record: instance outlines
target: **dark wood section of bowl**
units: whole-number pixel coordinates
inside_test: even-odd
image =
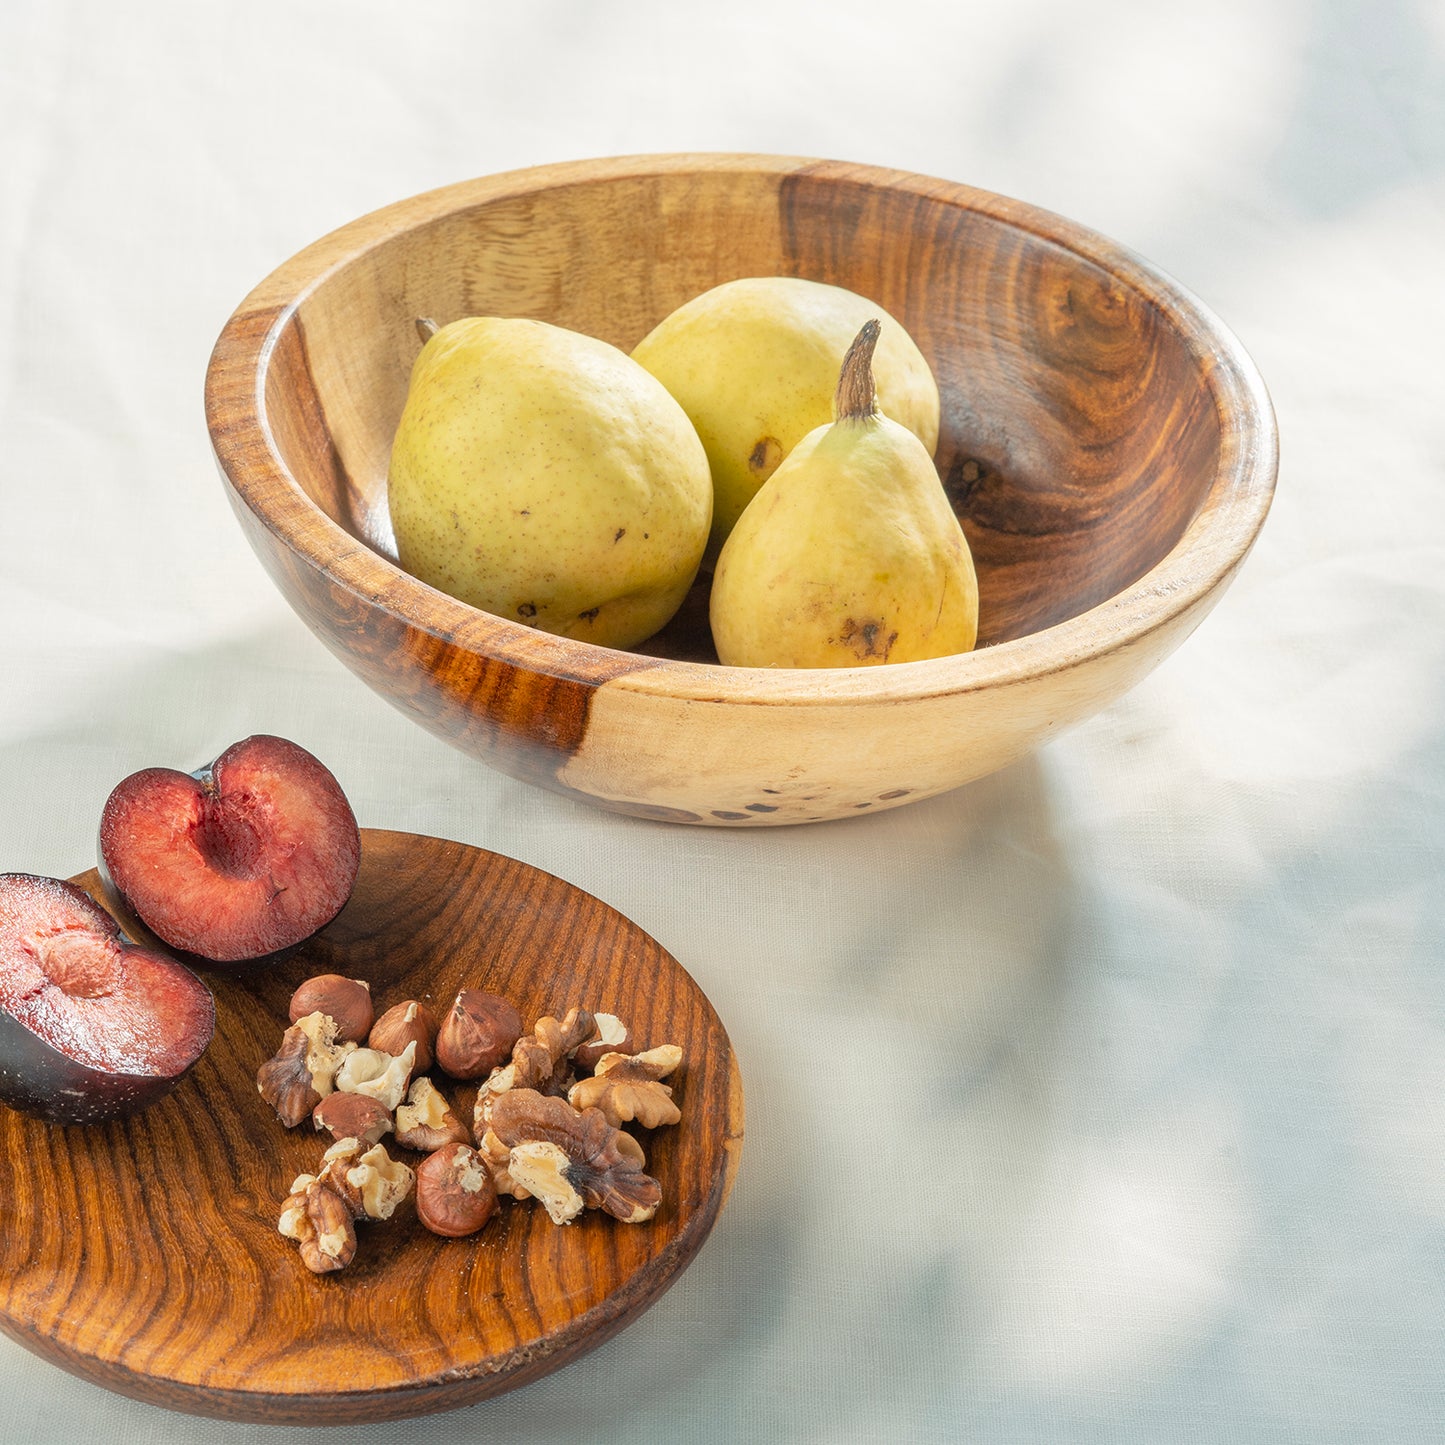
[[[332,924],[283,964],[252,979],[212,973],[218,1024],[213,1044],[175,1092],[139,1115],[87,1128],[57,1128],[0,1108],[0,1329],[42,1356],[101,1385],[176,1410],[268,1422],[357,1423],[454,1408],[548,1373],[609,1337],[651,1304],[695,1255],[722,1208],[742,1143],[742,1085],[725,1030],[699,987],[654,938],[597,899],[526,864],[454,842],[365,829],[361,872],[352,900]],[[498,1217],[472,1239],[443,1240],[422,1229],[409,1205],[391,1222],[362,1226],[356,1261],[334,1276],[311,1276],[275,1227],[279,1206],[296,1174],[313,1171],[327,1141],[306,1125],[288,1134],[256,1092],[256,1069],[278,1046],[291,993],[303,978],[328,971],[368,979],[380,1004],[420,997],[440,1013],[461,986],[481,986],[513,999],[527,1021],[581,1003],[623,1016],[641,1042],[682,1044],[681,1124],[647,1139],[649,1167],[662,1184],[664,1204],[654,1222],[629,1227],[592,1212],[565,1229],[552,1225],[540,1208],[504,1202]],[[448,1093],[459,1116],[470,1120],[473,1089],[457,1085]],[[97,891],[94,871],[75,881]]]
[[[981,645],[1019,637],[1078,615],[1126,587],[1166,556],[1203,500],[1218,460],[1219,432],[1213,400],[1184,341],[1149,300],[1101,268],[1024,228],[930,197],[837,176],[827,167],[790,176],[782,184],[783,232],[791,270],[871,295],[901,318],[931,362],[940,386],[943,417],[935,464],[972,547],[979,574]]]

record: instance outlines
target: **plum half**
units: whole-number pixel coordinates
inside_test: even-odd
[[[350,897],[360,862],[360,835],[353,812],[333,774],[308,751],[283,738],[259,734],[230,746],[209,766],[189,775],[169,768],[147,768],[123,780],[107,799],[100,826],[100,871],[107,885],[162,942],[208,962],[257,965],[305,940],[335,917]]]
[[[168,1093],[203,1053],[214,1031],[214,1004],[208,988],[183,964],[153,949],[130,943],[112,917],[81,889],[64,881],[24,874],[0,874],[0,1101],[54,1123],[91,1123],[146,1107]]]

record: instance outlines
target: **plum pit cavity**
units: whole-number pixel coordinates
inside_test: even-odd
[[[26,938],[25,943],[34,955],[41,971],[54,986],[71,998],[97,998],[113,993],[121,975],[121,949],[115,940],[91,928],[75,925],[66,925],[56,928],[40,928]]]
[[[212,795],[205,797],[195,832],[196,846],[205,863],[222,875],[242,879],[254,878],[265,869],[265,847],[261,831],[253,815],[253,801],[250,796],[224,797]]]

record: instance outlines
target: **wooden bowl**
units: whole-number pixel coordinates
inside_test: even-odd
[[[965,186],[849,164],[749,156],[672,156],[589,161],[493,176],[425,194],[359,219],[310,246],[258,285],[225,326],[210,362],[205,400],[214,449],[244,532],[288,601],[324,642],[369,685],[432,732],[505,772],[617,811],[687,823],[778,824],[842,817],[935,795],[1001,767],[1128,690],[1199,624],[1243,561],[1266,515],[1276,477],[1277,439],[1265,386],[1238,343],[1194,298],[1122,247],[1053,214]],[[397,566],[384,495],[389,451],[418,346],[413,317],[534,316],[630,347],[682,301],[732,277],[792,274],[845,286],[875,299],[903,322],[934,366],[943,399],[937,466],[973,548],[981,587],[981,646],[974,653],[909,664],[807,671],[720,667],[709,644],[704,578],[673,625],[634,654],[554,637],[458,603]]]
[[[652,1305],[694,1258],[725,1204],[743,1144],[743,1094],[737,1062],[719,1016],[682,966],[638,926],[580,889],[516,860],[439,838],[365,829],[357,887],[342,914],[282,965],[251,976],[210,972],[218,1025],[212,1045],[172,1093],[142,1113],[94,1126],[59,1128],[0,1107],[6,1174],[0,1197],[0,1331],[71,1373],[140,1400],[192,1413],[268,1423],[357,1424],[457,1408],[542,1377],[604,1341]],[[460,987],[483,986],[514,1000],[527,1023],[579,1003],[623,1017],[641,1045],[674,1041],[684,1049],[676,1096],[683,1120],[645,1136],[649,1170],[663,1187],[663,1205],[651,1222],[625,1226],[594,1210],[561,1229],[539,1207],[504,1200],[496,1218],[470,1239],[441,1239],[423,1229],[409,1203],[386,1223],[359,1225],[356,1259],[337,1274],[312,1276],[276,1228],[280,1204],[298,1173],[313,1172],[328,1141],[307,1123],[288,1133],[255,1090],[256,1068],[278,1048],[292,992],[303,979],[327,971],[367,979],[380,1005],[420,997],[441,1013]],[[457,1117],[470,1122],[475,1087],[442,1082]],[[94,870],[73,880],[100,897]],[[133,937],[150,937],[131,917],[117,915]],[[421,1162],[386,1139],[393,1157]]]

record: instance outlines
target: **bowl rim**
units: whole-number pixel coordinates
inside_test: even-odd
[[[765,154],[684,152],[566,161],[498,173],[434,189],[372,211],[322,236],[274,269],[241,301],[215,342],[205,378],[205,412],[215,458],[235,497],[291,551],[341,589],[412,629],[526,671],[596,687],[606,682],[653,694],[741,704],[859,704],[972,692],[1061,672],[1138,642],[1208,599],[1227,583],[1247,555],[1268,513],[1276,483],[1279,435],[1264,379],[1238,340],[1208,307],[1169,275],[1110,238],[1048,210],[982,189],[899,170],[854,163]],[[658,658],[548,634],[465,604],[414,577],[341,526],[308,496],[285,464],[268,423],[265,404],[266,375],[278,341],[304,300],[340,269],[405,230],[424,228],[455,212],[548,189],[709,171],[753,174],[778,180],[797,175],[884,187],[974,212],[1084,258],[1167,317],[1200,368],[1219,417],[1222,443],[1213,478],[1200,505],[1169,552],[1135,581],[1092,607],[1047,628],[966,653],[921,661],[854,668],[766,669]]]

